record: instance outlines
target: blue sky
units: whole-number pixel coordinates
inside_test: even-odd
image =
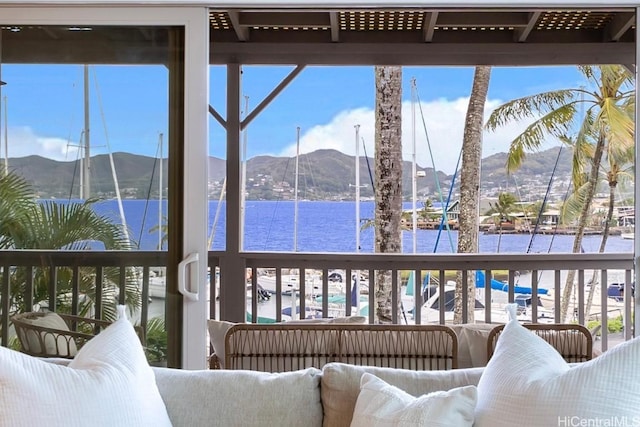
[[[373,67],[307,67],[248,128],[248,157],[262,154],[295,155],[296,127],[301,127],[301,153],[320,148],[334,148],[352,155],[355,151],[354,125],[358,124],[369,155],[373,153],[374,118],[373,109],[375,100]],[[9,84],[2,87],[2,133],[4,138],[4,97],[8,104],[9,157],[20,157],[35,153],[60,160],[75,160],[83,126],[83,66],[55,65],[3,65],[1,79]],[[156,154],[159,132],[166,135],[167,99],[166,69],[158,66],[96,66],[91,68],[91,137],[94,154],[107,153],[107,142],[112,152],[125,151],[152,156]],[[461,147],[464,119],[474,71],[472,67],[403,67],[403,125],[405,158],[411,159],[411,79],[415,78],[423,112],[416,106],[416,139],[418,163],[422,167],[432,166],[422,121],[423,116],[437,169],[452,173]],[[507,100],[547,90],[580,86],[582,80],[576,67],[493,68],[486,113]],[[246,66],[243,75],[243,93],[249,97],[250,111],[294,68]],[[522,130],[522,125],[513,124],[484,137],[483,156],[505,151],[510,140]],[[210,103],[225,117],[225,68],[211,67]],[[225,135],[218,123],[211,118],[209,150],[212,156],[225,157]]]

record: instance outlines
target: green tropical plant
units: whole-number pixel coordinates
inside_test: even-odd
[[[587,85],[578,88],[550,91],[509,101],[492,112],[485,126],[491,131],[513,121],[533,120],[511,143],[506,167],[509,172],[516,170],[521,164],[527,152],[535,151],[549,138],[554,138],[573,147],[572,177],[574,186],[574,197],[579,207],[577,225],[573,248],[574,253],[580,252],[585,229],[588,221],[602,163],[603,157],[628,152],[633,147],[634,117],[632,112],[635,107],[633,78],[625,67],[617,65],[601,66],[578,66],[579,70],[585,78]],[[561,306],[561,320],[566,318],[574,284],[575,271],[569,271],[563,291]]]
[[[121,227],[106,217],[96,214],[91,207],[97,200],[75,203],[39,202],[24,179],[12,173],[0,178],[0,249],[11,249],[70,250],[77,251],[88,250],[97,242],[107,250],[127,250],[131,247]],[[69,267],[50,265],[44,257],[42,264],[32,269],[17,267],[10,270],[10,306],[13,313],[23,311],[27,304],[26,300],[27,275],[31,275],[33,300],[28,303],[49,305],[49,287],[51,275],[55,276],[56,288],[55,310],[62,312],[71,312],[71,301],[73,269]],[[102,271],[102,284],[100,291],[102,313],[104,320],[115,320],[117,316],[116,308],[119,291],[120,268],[106,267]],[[95,268],[81,267],[78,271],[79,300],[77,309],[80,316],[87,316],[93,311],[98,300]],[[131,312],[141,306],[140,292],[134,270],[128,269],[125,277],[124,300]]]
[[[501,239],[503,228],[503,224],[514,219],[511,215],[515,208],[517,200],[513,194],[504,192],[499,194],[498,201],[494,203],[490,203],[490,207],[489,214],[498,214],[494,217],[494,221],[499,231],[498,243],[497,248],[497,252],[500,252]]]
[[[149,233],[158,233],[156,232],[162,233],[160,247],[157,248],[157,250],[163,250],[164,244],[168,242],[168,224],[166,215],[162,215],[162,223],[156,225],[149,229]]]
[[[167,361],[167,334],[164,319],[160,317],[154,317],[148,321],[146,329],[146,336],[144,349],[148,362],[152,364],[160,364]]]
[[[6,174],[0,169],[0,249],[11,249],[13,245],[12,235],[14,231],[20,224],[28,219],[28,211],[33,202],[35,195],[26,181],[17,175],[12,173]]]

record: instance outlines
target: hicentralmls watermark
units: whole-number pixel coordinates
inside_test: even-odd
[[[640,415],[631,417],[625,416],[599,417],[590,417],[590,418],[578,416],[559,416],[557,426],[560,427],[640,427]]]

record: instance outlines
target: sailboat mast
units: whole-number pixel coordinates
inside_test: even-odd
[[[83,181],[81,198],[86,199],[90,199],[90,121],[89,98],[89,66],[85,64],[84,67],[84,157],[82,173],[83,173]]]
[[[296,148],[295,170],[294,185],[294,252],[298,252],[298,238],[297,234],[298,224],[298,187],[299,165],[299,147],[300,131],[300,127],[297,127]]]
[[[162,223],[162,215],[163,211],[162,207],[163,193],[163,133],[159,133],[159,168],[158,191],[158,226],[160,227]],[[159,227],[158,238],[158,249],[161,250],[162,248],[162,234]]]
[[[360,173],[359,162],[360,164],[359,155],[359,133],[360,125],[358,124],[354,126],[355,128],[355,216],[356,252],[360,252]]]
[[[411,103],[411,109],[412,117],[411,115],[412,137],[412,232],[413,254],[417,253],[417,208],[416,204],[417,192],[417,175],[416,152],[416,147],[415,108],[415,78],[412,78]]]
[[[7,102],[7,96],[5,96],[4,99],[4,137],[5,159],[4,158],[5,165],[5,175],[8,175],[9,170],[8,157],[8,124],[7,107],[8,109]]]
[[[6,122],[7,118],[6,113],[6,95],[5,97],[5,121],[4,126],[5,124],[5,139],[4,143],[5,153],[4,162],[5,168],[4,172],[5,176],[8,175],[9,170],[8,167],[8,144],[6,134],[6,128],[7,124]],[[0,31],[0,59],[2,56],[2,31]],[[1,80],[1,66],[0,68],[0,96],[2,91],[1,87],[7,83]],[[1,110],[1,104],[0,107]]]
[[[360,252],[360,168],[359,143],[360,139],[359,134],[360,125],[358,123],[355,127],[355,202],[355,216],[356,224],[355,222],[356,244],[356,253]],[[356,314],[359,314],[359,309],[360,303],[359,299],[360,292],[359,290],[360,286],[359,282],[360,274],[358,269],[355,273],[355,279],[353,285],[356,289],[351,291],[355,293],[356,297],[355,300]]]

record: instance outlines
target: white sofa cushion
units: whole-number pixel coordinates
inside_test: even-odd
[[[471,427],[473,423],[477,392],[475,386],[467,386],[455,388],[447,391],[438,391],[416,397],[412,396],[398,388],[390,385],[371,374],[364,373],[361,380],[361,389],[356,404],[352,421],[350,427],[395,427],[399,426],[410,427],[448,427],[452,426],[461,427]]]
[[[544,340],[525,328],[516,321],[510,321],[505,327],[498,340],[494,354],[486,367],[478,385],[478,401],[475,414],[477,427],[495,427],[519,425],[535,426],[570,425],[591,420],[616,420],[629,423],[638,421],[640,414],[640,394],[638,387],[640,383],[640,371],[637,366],[640,359],[640,337],[618,345],[596,358],[570,367],[556,350]]]
[[[488,358],[487,355],[487,346],[488,336],[491,330],[498,325],[495,324],[477,323],[473,324],[448,325],[453,329],[457,336],[458,340],[458,368],[462,368],[481,367],[486,366]]]
[[[329,363],[323,367],[321,383],[321,391],[324,416],[323,425],[327,427],[349,427],[352,420],[357,399],[360,392],[361,379],[364,373],[372,374],[389,384],[399,388],[413,396],[418,396],[441,390],[446,390],[469,385],[477,385],[484,368],[459,369],[444,371],[419,371],[351,365],[340,363]]]
[[[322,405],[320,401],[320,370],[313,368],[297,371],[274,374],[262,372],[235,370],[188,371],[165,368],[155,368],[157,385],[166,404],[169,415],[175,427],[209,426],[244,427],[272,426],[287,427],[301,426],[318,427],[322,426]]]
[[[165,406],[156,386],[154,374],[147,362],[141,345],[132,325],[126,318],[122,307],[121,318],[108,327],[84,346],[67,366],[51,363],[0,346],[0,425],[13,426],[114,426],[118,425],[159,427],[171,425]]]

